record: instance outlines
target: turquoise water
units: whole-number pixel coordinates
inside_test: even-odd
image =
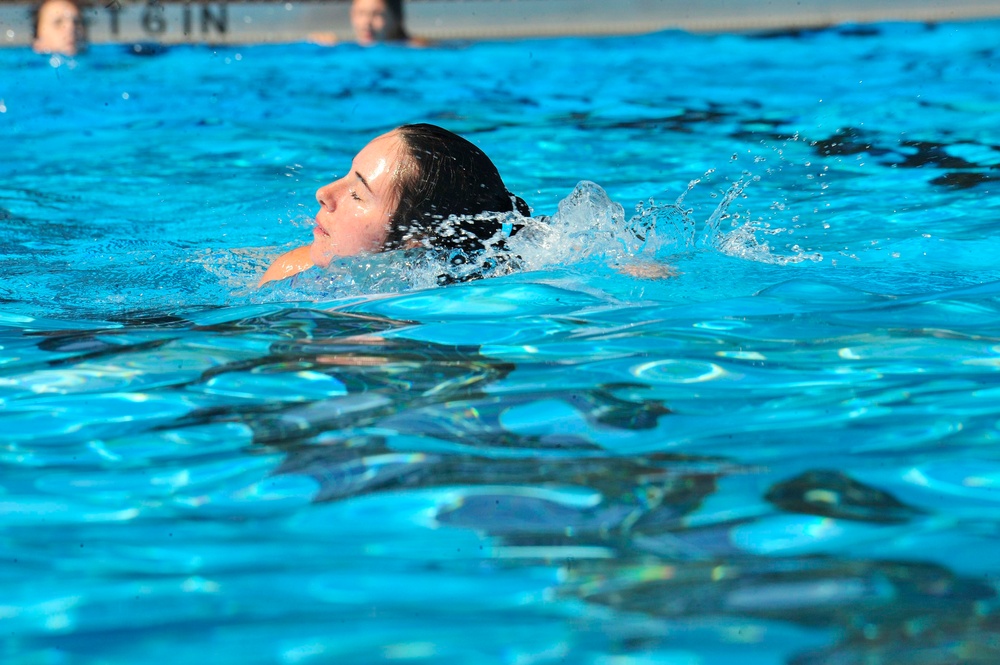
[[[23,50],[0,50],[0,266],[0,653],[5,663],[556,663],[996,663],[1000,658],[1000,284],[998,214],[1000,22],[859,26],[792,34],[699,37],[672,32],[640,37],[440,45],[425,49],[288,46],[177,48],[146,58],[104,45],[73,61],[52,62]],[[510,187],[545,217],[511,240],[525,263],[514,275],[436,288],[434,268],[400,255],[360,258],[258,291],[253,285],[271,257],[309,238],[314,189],[345,169],[366,140],[400,123],[433,121],[469,137],[492,156]]]

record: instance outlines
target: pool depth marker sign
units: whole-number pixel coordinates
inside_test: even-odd
[[[276,2],[272,0],[137,0],[94,0],[82,10],[89,40],[92,44],[153,42],[167,44],[191,43],[242,44],[304,41],[311,32],[334,33],[341,42],[353,39],[349,18],[350,0],[296,1]],[[31,9],[41,0],[0,0],[0,46],[29,46],[32,39]]]
[[[159,40],[166,36],[170,36],[171,28],[179,23],[181,34],[185,37],[193,36],[195,12],[191,2],[170,5],[169,18],[167,5],[156,0],[150,0],[143,7],[139,16],[139,27],[147,38]],[[203,0],[198,3],[199,37],[207,40],[214,36],[224,37],[228,30],[228,8],[226,0],[214,3]],[[115,39],[122,37],[121,18],[126,5],[119,0],[112,0],[104,6],[110,18],[108,26],[111,37]],[[180,21],[176,19],[180,12]]]

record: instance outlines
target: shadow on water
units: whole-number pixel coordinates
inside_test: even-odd
[[[189,427],[235,422],[253,432],[246,456],[281,454],[274,476],[304,476],[316,482],[312,502],[333,502],[382,493],[405,497],[406,492],[436,488],[449,491],[433,513],[433,526],[475,531],[490,539],[501,565],[559,565],[563,573],[553,597],[613,609],[617,616],[641,615],[668,622],[725,617],[738,623],[773,621],[832,632],[831,645],[799,651],[791,660],[795,665],[897,663],[995,663],[1000,655],[1000,630],[995,611],[1000,602],[994,586],[934,564],[817,552],[767,556],[751,553],[732,538],[734,529],[775,515],[808,515],[826,524],[856,523],[875,528],[903,528],[929,518],[925,512],[840,471],[816,468],[771,483],[757,511],[703,512],[723,482],[768,471],[719,456],[656,452],[622,457],[582,436],[552,428],[540,435],[509,428],[506,419],[512,409],[539,403],[564,405],[593,427],[651,435],[675,414],[664,399],[641,399],[643,384],[594,382],[584,387],[539,386],[497,390],[517,366],[485,355],[479,346],[442,344],[393,336],[410,322],[371,315],[298,309],[266,309],[241,319],[211,322],[211,311],[185,317],[130,318],[116,329],[53,331],[31,338],[53,368],[129,354],[160,352],[186,337],[255,349],[252,353],[158,386],[156,390],[211,394],[216,399],[149,430],[179,432]],[[282,395],[281,384],[271,395],[260,394],[263,378],[325,378],[334,394],[318,398]],[[671,646],[667,634],[624,627],[617,633],[623,650]],[[772,298],[793,289],[794,285],[767,291]]]
[[[315,501],[335,501],[372,493],[451,487],[456,496],[435,511],[437,525],[477,530],[497,542],[496,553],[510,562],[565,562],[559,596],[666,620],[727,617],[739,621],[769,620],[836,632],[832,646],[800,652],[789,661],[798,665],[829,663],[994,663],[1000,655],[1000,627],[993,612],[1000,600],[989,582],[958,575],[936,564],[827,555],[756,556],[734,545],[731,529],[762,516],[735,516],[701,520],[692,518],[725,478],[760,471],[722,458],[660,453],[626,457],[615,456],[587,441],[568,436],[521,435],[504,428],[503,415],[510,408],[540,399],[562,401],[594,425],[641,431],[672,415],[660,400],[625,401],[600,385],[584,390],[540,389],[531,393],[495,394],[489,388],[515,367],[483,356],[476,347],[450,346],[380,337],[392,321],[319,318],[307,337],[276,342],[260,364],[311,369],[336,376],[347,387],[348,397],[251,412],[194,414],[195,419],[237,418],[253,428],[256,445],[286,455],[275,473],[305,475],[318,482]],[[904,526],[926,518],[925,512],[837,470],[813,469],[774,483],[763,495],[773,512],[880,526]],[[622,635],[629,648],[670,645],[661,635]],[[286,321],[285,334],[303,329]],[[310,318],[297,313],[287,318],[301,322]]]

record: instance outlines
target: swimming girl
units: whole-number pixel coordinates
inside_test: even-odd
[[[319,210],[316,216],[312,243],[289,251],[275,260],[262,277],[260,285],[292,276],[315,266],[325,267],[336,257],[401,249],[459,250],[472,254],[498,242],[495,238],[502,229],[504,213],[531,214],[527,204],[509,192],[494,165],[482,151],[470,142],[442,128],[427,123],[402,126],[374,139],[357,154],[347,175],[318,189],[316,193]]]

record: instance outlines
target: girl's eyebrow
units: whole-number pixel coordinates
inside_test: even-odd
[[[357,171],[354,172],[357,177],[362,183],[369,191],[369,192],[373,193],[368,183],[364,177]]]

